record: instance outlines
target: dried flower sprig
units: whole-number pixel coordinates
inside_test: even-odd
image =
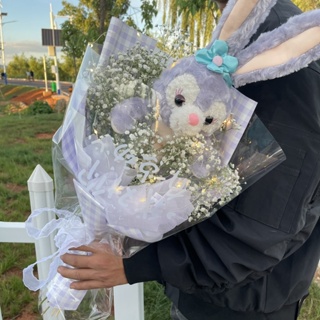
[[[143,174],[139,173],[131,184],[155,183],[166,179],[178,173],[180,177],[187,178],[190,182],[187,188],[191,191],[192,197],[192,202],[195,208],[189,218],[189,222],[196,221],[209,217],[212,213],[212,208],[224,205],[241,192],[240,178],[238,172],[232,165],[228,166],[222,166],[220,156],[217,147],[219,143],[213,139],[208,141],[201,133],[195,136],[174,136],[164,138],[157,134],[147,122],[138,122],[132,131],[125,131],[125,135],[114,137],[118,144],[125,144],[129,150],[128,154],[126,155],[127,159],[135,159],[132,163],[132,168],[139,172],[143,166]],[[205,168],[206,175],[202,177],[196,177],[195,173],[192,169],[196,162],[198,167],[201,162]],[[152,160],[146,166],[146,159]],[[156,145],[162,145],[162,148],[155,148]]]
[[[95,72],[92,81],[93,85],[89,88],[87,96],[87,107],[91,114],[91,119],[93,130],[99,135],[108,134],[111,127],[109,115],[111,110],[116,104],[125,99],[134,96],[145,98],[150,92],[154,80],[158,78],[167,65],[169,56],[160,51],[148,49],[138,44],[125,52],[113,55],[108,59],[107,63],[99,67]]]
[[[154,125],[158,119],[158,111],[155,106],[150,105],[149,112],[146,116],[134,123],[133,129],[122,134],[115,133],[112,129],[110,115],[112,108],[123,100],[134,97],[146,98],[152,95],[152,85],[168,64],[169,57],[161,52],[147,49],[138,44],[125,53],[121,53],[111,56],[106,64],[97,69],[93,77],[94,85],[89,88],[87,98],[87,107],[91,115],[92,129],[99,137],[110,133],[116,146],[125,146],[128,150],[124,157],[127,161],[127,165],[137,173],[129,185],[151,184],[162,181],[177,174],[181,177],[188,179],[189,183],[187,187],[191,192],[194,210],[189,217],[190,222],[199,220],[211,216],[213,208],[217,208],[228,202],[241,191],[240,178],[237,170],[230,166],[222,166],[219,151],[219,142],[212,137],[209,139],[200,133],[194,136],[168,136],[164,137],[157,132]],[[176,49],[176,55],[181,54],[181,48],[191,50],[191,45],[183,41],[181,47],[175,43],[171,51]],[[166,30],[172,36],[177,36]]]

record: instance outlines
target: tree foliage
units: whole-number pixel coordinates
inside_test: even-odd
[[[130,6],[130,0],[79,0],[78,6],[73,5],[67,1],[62,0],[63,8],[58,14],[64,16],[69,16],[69,20],[62,25],[62,34],[64,42],[63,51],[67,57],[71,59],[74,70],[73,74],[77,74],[77,65],[83,56],[86,47],[89,42],[94,42],[103,43],[108,26],[112,17],[117,17],[127,21],[128,24],[136,28],[137,27],[132,17],[126,15]],[[141,0],[141,16],[145,26],[140,30],[145,31],[153,27],[152,23],[153,17],[157,15],[156,0]]]
[[[19,55],[14,55],[12,60],[10,62],[7,67],[7,73],[8,77],[21,78],[25,78],[26,76],[26,72],[30,70],[28,59],[24,54]]]
[[[79,0],[78,6],[72,5],[67,0],[62,0],[63,8],[60,12],[59,10],[59,15],[68,16],[70,17],[70,22],[74,28],[88,37],[90,42],[97,41],[98,39],[103,42],[104,37],[101,37],[106,31],[112,16],[120,17],[126,13],[129,7],[130,1],[128,0]]]
[[[7,70],[8,77],[26,79],[26,72],[32,70],[34,71],[34,79],[44,80],[44,58],[45,60],[47,79],[50,81],[55,80],[55,75],[50,68],[54,65],[53,59],[47,57],[43,58],[36,58],[32,56],[28,58],[23,54],[19,55],[15,55],[8,65]],[[72,60],[64,55],[62,62],[58,61],[59,73],[59,77],[61,81],[74,81],[75,77],[74,69],[73,67]],[[76,63],[80,64],[80,60]]]
[[[144,21],[145,25],[145,26],[143,29],[143,31],[148,31],[146,30],[152,29],[153,26],[152,21],[153,17],[157,15],[158,11],[157,10],[157,4],[156,0],[142,0],[141,7],[141,12],[142,20]]]
[[[198,0],[194,1],[182,0],[158,0],[158,4],[162,9],[163,14],[162,18],[162,22],[172,27],[178,24],[180,25],[182,30],[189,33],[189,40],[194,43],[196,47],[205,46],[210,40],[211,34],[216,24],[218,15],[217,6],[215,2],[211,0]]]
[[[73,70],[69,70],[73,81],[75,80],[78,70],[79,63],[80,63],[86,48],[88,41],[89,37],[80,30],[73,25],[70,21],[67,21],[62,24],[62,40],[64,44],[62,50],[63,53],[65,54],[69,61],[68,61],[72,66]]]
[[[101,44],[105,38],[103,36],[106,32],[109,24],[112,17],[117,17],[124,20],[128,19],[132,25],[133,20],[126,16],[127,12],[130,7],[130,0],[79,0],[79,5],[75,6],[71,4],[68,1],[62,0],[63,8],[59,13],[59,15],[69,16],[74,27],[86,35],[90,35],[89,41],[93,42],[99,39]],[[156,5],[156,0],[141,0],[141,11],[142,21],[145,25],[144,30],[152,29],[152,19],[157,14]]]
[[[313,10],[319,8],[320,8],[320,0],[293,0],[293,1],[302,11],[306,11]]]
[[[37,58],[33,56],[27,58],[23,53],[20,55],[14,55],[13,59],[10,62],[7,67],[7,73],[8,77],[17,78],[26,78],[26,73],[31,70],[34,72],[34,79],[44,79],[44,67],[43,58]],[[49,80],[55,79],[51,71],[52,60],[46,58],[46,66],[47,76]]]
[[[74,59],[71,57],[67,56],[63,56],[62,62],[59,63],[59,76],[62,81],[67,81],[74,82],[77,76],[81,63],[82,60],[80,59],[76,59],[76,64],[74,67]]]

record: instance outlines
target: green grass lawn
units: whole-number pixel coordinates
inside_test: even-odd
[[[27,181],[38,163],[49,173],[53,177],[51,154],[51,136],[55,132],[62,122],[63,115],[57,113],[32,116],[23,114],[15,115],[6,115],[1,111],[5,108],[0,106],[0,184],[0,221],[25,221],[30,212],[29,196],[27,188]],[[30,244],[14,244],[0,243],[0,304],[4,320],[15,319],[24,313],[33,314],[33,320],[41,319],[38,312],[38,295],[25,288],[22,282],[22,269],[35,261],[34,246]],[[155,282],[145,284],[145,320],[169,320],[170,303],[163,293],[163,288]],[[320,319],[320,290],[318,286],[314,285],[304,307],[300,320],[315,320]]]
[[[29,193],[27,187],[27,181],[38,163],[53,177],[53,173],[51,153],[51,137],[61,124],[64,116],[57,113],[32,116],[23,114],[9,115],[4,114],[5,105],[0,108],[0,182],[0,221],[25,221],[30,213]],[[14,319],[25,313],[32,314],[34,320],[41,319],[38,310],[38,292],[34,293],[25,288],[22,281],[22,269],[35,261],[34,245],[27,244],[0,243],[0,303],[4,320]],[[146,287],[146,301],[145,306],[146,320],[169,320],[169,311],[170,305],[163,293],[163,288],[155,283],[148,283]]]
[[[30,116],[14,115],[8,116],[0,113],[0,169],[0,221],[25,221],[30,212],[29,193],[27,187],[27,181],[32,173],[36,165],[39,164],[52,176],[51,146],[51,136],[61,124],[63,115],[59,114],[55,114],[36,116]],[[24,311],[37,313],[37,293],[33,293],[26,289],[22,282],[22,269],[35,261],[34,249],[34,245],[30,244],[22,244],[0,243],[0,303],[4,319],[12,319],[19,315]]]
[[[309,296],[304,303],[301,312],[299,319],[300,320],[319,320],[320,318],[320,288],[318,284],[315,283],[311,286],[310,290],[310,294]]]
[[[28,86],[20,86],[8,85],[4,85],[6,86],[2,86],[0,93],[0,101],[7,101],[24,93],[37,90],[37,88],[36,87]]]

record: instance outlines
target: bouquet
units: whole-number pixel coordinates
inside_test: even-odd
[[[56,188],[56,208],[52,209],[58,217],[39,231],[33,224],[36,215],[47,213],[47,208],[32,213],[27,222],[30,234],[37,238],[55,233],[56,253],[47,259],[52,260],[48,279],[40,281],[32,275],[34,264],[24,270],[24,283],[32,290],[45,289],[47,299],[50,305],[62,310],[74,310],[78,311],[77,319],[106,318],[110,315],[110,290],[75,291],[69,288],[70,280],[61,277],[55,270],[62,263],[60,256],[72,248],[98,241],[109,244],[117,254],[128,257],[152,242],[160,240],[206,219],[283,160],[285,154],[258,118],[253,115],[256,103],[241,94],[230,83],[229,73],[218,68],[214,73],[206,67],[206,57],[214,50],[220,54],[209,58],[213,61],[217,57],[216,65],[228,61],[227,70],[232,70],[236,61],[228,56],[223,43],[216,43],[211,50],[197,51],[196,58],[192,56],[173,62],[172,58],[156,48],[156,42],[113,18],[103,48],[93,45],[88,46],[63,123],[53,138],[53,158]]]

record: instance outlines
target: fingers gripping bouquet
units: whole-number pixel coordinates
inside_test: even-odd
[[[57,215],[58,219],[50,226],[38,231],[33,226],[33,219],[39,212],[32,214],[26,223],[37,238],[56,230],[57,253],[49,258],[53,260],[47,280],[40,283],[31,275],[33,264],[24,271],[25,284],[33,290],[46,287],[48,300],[51,305],[64,310],[78,310],[86,293],[69,289],[70,281],[56,274],[56,268],[61,263],[60,256],[72,248],[95,241],[104,242],[121,256],[129,257],[149,243],[160,240],[206,219],[283,160],[285,154],[258,118],[253,115],[256,103],[241,94],[236,88],[251,82],[284,76],[306,66],[320,56],[319,35],[319,10],[295,17],[279,28],[262,36],[252,44],[248,45],[250,39],[259,25],[266,17],[276,0],[260,1],[230,0],[213,35],[212,42],[193,56],[186,57],[173,63],[171,58],[157,50],[155,41],[128,27],[118,19],[112,19],[102,51],[98,53],[91,45],[87,50],[63,124],[54,137],[53,157],[55,169]],[[92,298],[90,308],[107,316],[105,305]],[[300,52],[291,49],[298,47]]]

